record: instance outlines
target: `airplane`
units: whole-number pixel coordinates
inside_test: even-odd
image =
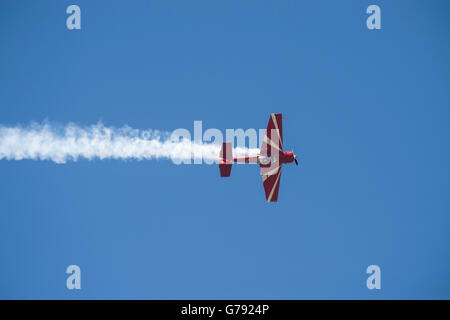
[[[218,160],[221,177],[229,177],[231,173],[232,163],[248,163],[259,164],[267,202],[277,202],[279,190],[282,164],[295,162],[298,166],[298,161],[296,155],[291,151],[283,151],[282,126],[282,113],[270,114],[270,116],[263,142],[259,154],[233,157],[231,142],[223,142],[221,148]]]

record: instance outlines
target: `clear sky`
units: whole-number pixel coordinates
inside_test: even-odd
[[[287,165],[283,170],[278,203],[266,203],[258,166],[234,166],[230,179],[221,179],[216,165],[175,165],[169,160],[131,161],[102,160],[70,162],[66,164],[30,160],[16,161],[0,160],[0,298],[77,299],[81,298],[218,299],[301,299],[305,298],[362,299],[450,298],[450,153],[449,149],[450,65],[450,3],[446,1],[199,1],[88,1],[84,0],[0,1],[0,124],[13,125],[44,121],[90,125],[101,121],[106,125],[171,131],[177,128],[193,129],[193,120],[202,120],[204,128],[265,128],[270,112],[284,113],[284,148],[293,149],[300,159],[300,166]],[[82,290],[66,289],[66,267],[72,264],[81,266]],[[371,4],[380,5],[382,30],[367,30],[365,9]],[[66,7],[72,3],[81,6],[81,30],[66,29]],[[381,267],[381,290],[366,289],[366,268],[373,263]]]

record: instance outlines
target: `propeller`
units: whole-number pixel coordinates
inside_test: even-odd
[[[296,155],[294,155],[294,160],[297,166],[298,166],[298,161]]]

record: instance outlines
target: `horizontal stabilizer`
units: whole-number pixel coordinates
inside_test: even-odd
[[[219,157],[219,165],[220,173],[221,177],[229,177],[231,173],[231,171],[233,160],[232,146],[230,142],[223,142]]]
[[[220,174],[221,177],[229,177],[231,173],[232,164],[219,164]]]

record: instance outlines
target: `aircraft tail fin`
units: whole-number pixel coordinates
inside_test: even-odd
[[[224,142],[222,145],[219,157],[219,162],[220,176],[223,177],[229,177],[231,173],[231,171],[233,160],[232,146],[230,142]]]

